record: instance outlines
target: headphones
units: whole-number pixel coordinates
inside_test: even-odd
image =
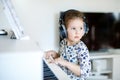
[[[60,39],[68,38],[67,37],[67,32],[66,28],[64,24],[64,19],[66,18],[64,18],[66,13],[69,11],[76,11],[78,10],[71,9],[64,12],[62,12],[60,13],[59,22],[60,26],[59,29],[60,35]],[[83,34],[87,34],[89,30],[87,23],[86,25],[86,20],[85,16],[82,18],[84,22],[84,28],[85,32],[84,30],[85,33]]]

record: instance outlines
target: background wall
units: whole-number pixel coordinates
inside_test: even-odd
[[[58,27],[59,27],[58,23],[59,13],[60,11],[64,11],[68,9],[77,9],[81,11],[88,12],[120,12],[120,0],[68,0],[70,1],[66,0],[12,0],[14,6],[19,18],[21,22],[24,27],[25,31],[30,37],[30,38],[39,43],[40,46],[42,50],[46,50],[53,49],[57,50],[58,49],[59,37],[59,32]]]

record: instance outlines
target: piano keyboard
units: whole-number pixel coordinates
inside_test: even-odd
[[[43,63],[44,75],[43,73],[44,77],[44,80],[59,80],[57,78],[48,66],[45,62],[44,60]]]
[[[57,65],[53,63],[54,64],[50,63],[48,63],[43,57],[43,62],[44,74],[42,75],[44,75],[43,79],[46,80],[71,80],[63,70]]]

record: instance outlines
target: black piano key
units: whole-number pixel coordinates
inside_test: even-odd
[[[43,64],[44,74],[44,80],[59,80],[57,78],[48,66],[43,60]]]

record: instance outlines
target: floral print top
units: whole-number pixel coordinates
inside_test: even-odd
[[[81,69],[80,74],[80,76],[77,76],[73,73],[67,68],[63,66],[59,66],[61,67],[63,71],[65,71],[70,78],[72,80],[86,80],[89,75],[91,68],[91,63],[89,57],[89,53],[88,49],[85,44],[81,41],[78,43],[74,45],[70,46],[65,45],[67,44],[67,43],[66,39],[62,40],[60,43],[60,47],[59,51],[60,57],[61,57],[66,60],[72,63],[80,65],[80,71]]]

